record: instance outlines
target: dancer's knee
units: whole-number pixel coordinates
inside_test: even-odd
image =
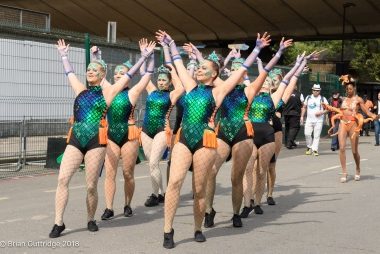
[[[196,188],[196,190],[194,190],[194,197],[199,200],[200,199],[204,199],[205,197],[205,189],[203,188]]]
[[[244,170],[235,170],[234,174],[231,177],[231,181],[232,185],[241,185],[243,184],[243,180],[245,172]]]
[[[358,158],[360,157],[360,155],[358,151],[353,151],[355,150],[352,151],[353,157]]]
[[[169,179],[168,187],[167,188],[167,193],[169,190],[178,191],[179,191],[181,187],[182,180],[180,179],[176,179],[170,178],[172,179]]]
[[[134,174],[131,172],[127,171],[123,173],[124,179],[126,182],[129,182],[134,180]]]
[[[68,188],[69,180],[69,178],[67,177],[62,177],[58,179],[58,188]]]
[[[96,184],[89,184],[87,187],[87,194],[90,195],[96,195],[97,193],[97,188]]]

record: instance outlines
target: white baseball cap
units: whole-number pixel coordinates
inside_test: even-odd
[[[321,90],[320,84],[313,84],[312,90]]]

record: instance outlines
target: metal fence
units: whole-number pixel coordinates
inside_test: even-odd
[[[55,47],[56,42],[58,38],[64,38],[71,46],[69,58],[80,80],[85,83],[86,55],[89,45],[85,34],[52,29],[48,34],[37,30],[14,28],[0,25],[0,69],[2,74],[0,96],[0,178],[4,177],[41,172],[45,172],[49,169],[45,169],[48,143],[49,139],[58,138],[64,138],[69,128],[68,120],[72,113],[72,107],[74,99],[74,95],[63,72],[62,64]],[[105,38],[90,36],[91,44],[101,47],[103,59],[107,62],[107,79],[112,81],[114,67],[128,59],[134,63],[139,56],[137,44],[126,41],[119,41],[115,43],[107,43]],[[305,94],[310,93],[310,86],[316,79],[322,83],[323,93],[328,93],[339,86],[335,75],[307,74],[302,76],[299,83],[299,89]],[[137,105],[136,118],[140,125],[145,112],[146,92],[140,99]],[[161,64],[162,58],[156,57],[156,66]],[[138,78],[134,78],[131,83],[136,84]],[[223,54],[228,50],[217,50]],[[289,68],[281,67],[285,73]],[[172,122],[176,113],[172,112]],[[250,75],[255,77],[255,70]],[[214,49],[206,49],[210,51]]]

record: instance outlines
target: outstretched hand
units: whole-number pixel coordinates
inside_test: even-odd
[[[143,38],[139,40],[139,42],[140,52],[144,52],[144,51],[148,45],[147,39],[145,38]]]
[[[67,56],[69,49],[69,44],[66,45],[64,39],[59,39],[57,42],[57,43],[56,47],[61,57]]]
[[[149,43],[144,49],[141,53],[142,56],[148,58],[153,52],[156,45],[156,42],[152,41],[149,42]]]
[[[162,42],[166,44],[170,44],[173,40],[169,34],[162,30],[158,30],[156,33],[156,39],[160,42]]]
[[[93,54],[94,54],[98,53],[99,49],[97,46],[93,46],[90,48],[90,52]]]
[[[260,33],[257,34],[256,44],[256,48],[257,47],[261,49],[267,46],[269,46],[271,41],[270,36],[266,31],[261,38],[260,35]]]
[[[195,51],[194,51],[191,43],[184,43],[183,49],[189,54],[195,54]]]
[[[301,64],[301,63],[305,57],[306,52],[304,51],[301,55],[297,55],[296,64]]]
[[[280,47],[279,50],[282,51],[283,51],[289,47],[293,45],[293,39],[289,39],[285,41],[285,39],[283,36],[282,39],[280,43]]]
[[[308,61],[311,60],[318,60],[321,52],[325,51],[327,49],[325,49],[318,51],[314,51],[310,54],[305,57]]]

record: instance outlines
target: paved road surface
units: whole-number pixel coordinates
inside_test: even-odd
[[[380,147],[373,147],[373,137],[361,138],[362,181],[358,182],[353,181],[354,168],[351,152],[348,148],[349,171],[351,178],[347,184],[339,183],[340,169],[337,153],[329,150],[328,140],[322,140],[320,156],[316,157],[303,155],[304,148],[293,150],[283,150],[278,163],[278,179],[275,191],[276,206],[263,205],[264,215],[252,215],[243,221],[244,227],[239,229],[233,228],[230,220],[232,216],[231,208],[230,164],[225,164],[218,175],[215,202],[216,224],[214,228],[204,230],[207,240],[204,244],[193,242],[193,222],[190,183],[191,177],[187,177],[181,193],[181,201],[174,223],[176,247],[170,253],[344,253],[380,253],[379,231],[380,227],[380,169],[379,165]],[[116,218],[107,222],[100,221],[100,217],[105,207],[103,186],[104,176],[99,181],[99,205],[96,215],[100,229],[97,233],[90,233],[86,228],[85,184],[83,171],[74,176],[70,185],[70,199],[64,218],[67,228],[62,237],[52,240],[48,238],[54,219],[54,202],[57,174],[14,179],[0,180],[0,247],[5,244],[0,253],[52,253],[52,245],[60,245],[65,247],[56,247],[55,253],[169,253],[162,247],[163,233],[163,207],[145,208],[143,204],[151,190],[147,164],[136,166],[136,191],[132,206],[135,215],[129,219],[122,216],[123,205],[121,173],[118,177],[118,186],[115,203]],[[36,247],[16,247],[24,245],[41,245]]]

